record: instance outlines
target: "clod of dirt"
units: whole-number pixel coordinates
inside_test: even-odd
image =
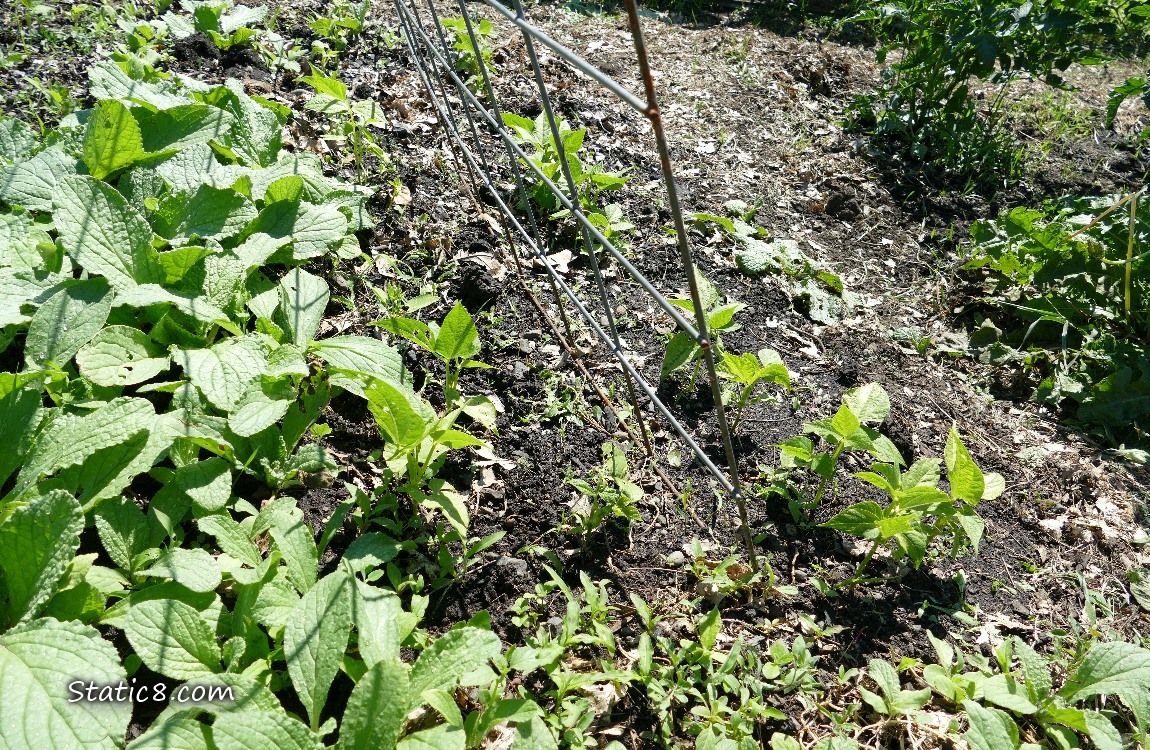
[[[233,47],[222,54],[221,63],[224,68],[223,72],[226,77],[257,80],[266,82],[271,80],[270,72],[258,54],[249,47]]]
[[[498,298],[501,288],[499,283],[486,268],[476,263],[468,262],[461,265],[458,283],[458,295],[465,307],[472,311],[480,309],[490,304]],[[484,242],[475,242],[471,247],[469,251],[473,253],[484,252],[490,254],[494,251]]]
[[[188,66],[200,66],[206,61],[218,61],[221,57],[221,52],[209,36],[201,31],[175,41],[171,47],[171,55],[178,61]]]
[[[826,213],[843,220],[850,220],[858,217],[862,212],[859,204],[854,195],[848,192],[836,192],[827,200],[826,207]]]

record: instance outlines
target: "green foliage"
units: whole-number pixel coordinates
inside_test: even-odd
[[[696,281],[712,347],[717,351],[722,352],[721,334],[738,330],[740,326],[734,322],[734,315],[746,307],[740,302],[724,303],[722,292],[701,273],[696,273]],[[669,340],[665,350],[661,368],[661,378],[666,379],[689,364],[693,364],[691,383],[695,382],[704,352],[695,339],[684,331],[677,331]],[[697,317],[693,302],[690,298],[676,298],[668,301]]]
[[[731,430],[737,430],[741,422],[744,410],[748,405],[770,398],[765,396],[754,397],[754,392],[759,383],[768,382],[782,386],[786,389],[790,389],[790,374],[778,353],[770,349],[761,349],[756,356],[750,353],[738,355],[727,352],[722,352],[722,358],[717,364],[717,370],[720,376],[733,382],[737,388],[724,392],[724,405],[734,404],[734,412],[731,425]]]
[[[472,22],[472,27],[475,37],[474,43],[468,34],[466,19],[461,17],[441,19],[440,23],[454,35],[453,49],[456,53],[456,71],[466,76],[464,83],[481,97],[486,97],[486,92],[482,90],[481,64],[486,70],[489,76],[494,76],[498,72],[492,60],[492,39],[495,30],[492,22],[486,19]]]
[[[1039,77],[1054,85],[1063,85],[1059,74],[1073,63],[1095,61],[1105,41],[1114,37],[1114,24],[1097,12],[1107,4],[1092,0],[1048,0],[1020,3],[1009,0],[978,0],[974,3],[951,0],[909,0],[872,7],[852,20],[873,25],[883,44],[877,56],[882,64],[891,50],[901,50],[901,56],[889,68],[876,94],[860,97],[851,108],[855,125],[873,134],[882,145],[919,163],[932,163],[972,180],[1015,179],[1023,163],[1022,153],[1002,127],[1005,85],[1024,74]],[[972,79],[987,80],[999,88],[988,106],[979,104],[970,87]]]
[[[1150,222],[1144,200],[1139,195],[1059,200],[1040,210],[1016,208],[994,220],[978,222],[972,227],[970,254],[964,270],[991,270],[981,308],[991,317],[970,342],[988,362],[1022,367],[1034,373],[1036,401],[1077,405],[1075,416],[1083,422],[1102,426],[1114,440],[1134,440],[1150,426],[1150,363],[1145,356],[1145,343],[1150,335],[1150,313],[1145,300],[1150,299]]]
[[[587,133],[587,128],[574,130],[562,118],[556,118],[560,142],[555,140],[545,113],[541,113],[534,121],[505,111],[502,119],[518,144],[532,147],[534,154],[528,154],[532,166],[566,195],[567,183],[562,171],[562,159],[566,158],[578,195],[578,204],[589,220],[609,241],[615,242],[618,237],[634,228],[633,224],[625,220],[620,206],[616,204],[602,205],[602,193],[620,189],[630,178],[626,175],[607,172],[599,163],[586,163],[579,155]],[[555,194],[542,179],[537,179],[534,171],[528,168],[523,176],[529,181],[528,190],[531,199],[549,219],[556,220],[570,216],[570,210],[563,208]]]
[[[346,50],[351,41],[362,33],[365,21],[371,5],[371,0],[336,0],[327,13],[314,15],[308,22],[310,28],[319,38],[313,41],[311,51],[313,56],[324,68],[334,62],[340,52]]]
[[[373,100],[351,100],[348,95],[347,87],[333,75],[329,76],[314,68],[312,74],[298,79],[309,85],[318,93],[304,105],[308,110],[320,112],[331,118],[333,131],[324,136],[325,141],[335,144],[349,144],[351,153],[350,157],[354,162],[356,173],[361,181],[366,179],[365,157],[372,156],[382,160],[386,158],[386,153],[373,137],[369,128],[382,126],[386,123],[381,106]]]
[[[1106,127],[1112,127],[1120,107],[1125,100],[1136,96],[1140,98],[1146,108],[1150,110],[1150,70],[1147,75],[1131,77],[1112,90],[1108,100],[1106,116]],[[1141,143],[1150,138],[1150,126],[1146,126],[1136,139]],[[1134,9],[1141,11],[1144,17],[1150,18],[1150,13],[1145,5]],[[1150,22],[1146,25],[1150,29]]]
[[[582,546],[586,547],[591,536],[611,517],[624,518],[631,522],[641,520],[637,504],[643,497],[642,489],[629,481],[629,470],[624,450],[613,441],[602,445],[604,463],[590,481],[580,478],[569,478],[565,482],[577,490],[579,497],[565,517],[561,530],[579,534]]]

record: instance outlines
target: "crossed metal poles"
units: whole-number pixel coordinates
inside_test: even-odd
[[[675,184],[669,148],[655,94],[654,81],[635,0],[624,0],[645,96],[641,98],[526,20],[520,0],[514,0],[514,12],[497,0],[481,0],[519,29],[527,52],[543,112],[556,147],[566,192],[544,173],[517,144],[502,122],[502,113],[465,0],[456,0],[474,54],[487,105],[458,76],[454,49],[445,36],[435,0],[424,0],[431,22],[426,25],[414,0],[393,0],[417,72],[456,153],[469,166],[468,177],[474,187],[476,178],[486,189],[486,195],[498,204],[505,233],[518,267],[519,259],[509,225],[534,257],[540,260],[559,308],[570,344],[574,340],[563,301],[565,297],[623,368],[628,397],[649,459],[654,457],[636,390],[641,391],[738,505],[742,534],[754,570],[759,570],[738,468],[726,414],[693,258]],[[696,321],[688,321],[585,215],[535,47],[538,42],[574,68],[591,78],[649,121],[654,133],[682,266],[688,283]],[[708,376],[727,465],[727,473],[715,465],[627,358],[596,252],[596,243],[700,346]],[[520,164],[531,171],[578,223],[605,321],[605,328],[548,260],[538,223],[529,198]],[[475,118],[502,142],[527,222],[526,228],[502,196]],[[456,95],[474,148],[467,145],[448,90]]]

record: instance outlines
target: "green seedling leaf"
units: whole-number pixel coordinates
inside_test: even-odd
[[[289,507],[276,507],[271,510],[269,520],[270,533],[285,561],[288,580],[303,594],[315,586],[319,553],[310,528],[305,522],[301,511],[293,505]]]
[[[480,351],[481,345],[475,323],[460,301],[447,314],[435,337],[433,347],[434,352],[446,361],[462,360],[475,356]]]
[[[394,656],[372,664],[356,686],[348,701],[340,731],[337,750],[394,750],[410,707],[410,692],[408,668]]]
[[[283,712],[248,711],[223,713],[216,718],[211,730],[213,744],[220,750],[321,750],[322,745],[305,724]]]
[[[194,592],[205,593],[214,591],[221,583],[221,574],[214,558],[206,551],[202,549],[173,548],[163,552],[152,566],[139,572],[140,575],[167,578],[177,582]]]
[[[971,505],[977,504],[982,498],[986,489],[983,474],[963,444],[955,426],[952,425],[944,450],[948,476],[952,494],[957,499],[963,500]]]
[[[292,683],[315,729],[319,728],[320,716],[331,685],[339,669],[350,635],[353,600],[353,580],[342,568],[318,581],[301,599],[284,631],[284,656]]]
[[[53,619],[43,619],[19,625],[0,635],[0,715],[7,719],[0,723],[0,745],[11,750],[41,750],[45,748],[75,747],[96,750],[115,750],[122,747],[132,711],[131,702],[75,702],[76,695],[68,689],[69,681],[79,679],[85,684],[116,685],[128,679],[115,648],[94,628],[74,622],[60,622]],[[19,717],[41,717],[37,720],[20,720]]]
[[[980,682],[984,700],[1011,711],[1017,714],[1027,715],[1036,713],[1038,709],[1028,696],[1025,685],[1019,684],[1012,676],[1001,674],[996,674]]]
[[[170,362],[168,354],[145,333],[136,328],[125,326],[110,326],[101,330],[87,343],[80,348],[76,355],[76,364],[81,373],[95,384],[107,387],[119,387],[138,384],[149,380],[168,369]]]
[[[838,530],[861,538],[872,539],[880,536],[880,525],[883,515],[882,507],[871,501],[865,501],[851,506],[824,523],[819,525]]]
[[[79,547],[79,535],[84,526],[83,513],[78,502],[68,493],[57,490],[32,499],[25,505],[17,507],[0,526],[0,564],[7,595],[6,615],[10,622],[26,621],[36,616],[45,603],[56,593],[58,582]]]
[[[177,680],[185,680],[214,673],[219,670],[221,654],[212,628],[200,613],[190,605],[175,599],[154,599],[133,604],[123,624],[124,633],[138,656],[154,671]]]
[[[421,653],[411,671],[410,680],[411,695],[421,695],[428,690],[453,690],[462,677],[486,665],[488,661],[501,653],[502,647],[500,639],[492,632],[469,626],[465,626],[447,632]]]
[[[401,549],[401,544],[394,539],[384,534],[376,532],[370,532],[361,535],[349,545],[343,556],[344,560],[348,561],[354,573],[363,573],[381,566],[395,558]]]
[[[43,303],[32,317],[25,343],[25,359],[32,366],[55,364],[62,367],[88,342],[97,336],[110,314],[113,297],[106,281],[102,279],[89,279],[65,285]]]
[[[884,389],[876,383],[870,383],[846,392],[843,396],[843,402],[861,423],[879,423],[886,419],[890,411],[889,397]]]
[[[153,233],[144,218],[113,188],[89,176],[66,177],[56,188],[54,219],[59,236],[65,250],[73,260],[88,272],[106,277],[114,289],[126,289],[139,284],[162,283],[166,276],[152,245]]]
[[[700,349],[698,345],[692,337],[684,331],[677,331],[671,338],[665,351],[661,369],[661,377],[666,378],[695,358]]]
[[[385,440],[398,446],[409,446],[418,444],[428,435],[435,418],[435,414],[431,407],[417,395],[405,389],[397,387],[387,381],[373,378],[364,392],[369,408],[375,419]]]
[[[355,627],[359,635],[360,655],[369,667],[381,661],[399,658],[401,642],[415,626],[415,616],[404,612],[400,598],[390,590],[371,586],[357,579],[356,592]]]
[[[91,176],[99,180],[103,180],[149,156],[144,149],[140,127],[127,107],[117,100],[99,101],[93,114],[89,117],[83,141],[83,159]]]

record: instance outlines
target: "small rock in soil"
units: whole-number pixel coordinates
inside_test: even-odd
[[[670,567],[678,568],[685,564],[686,561],[686,557],[684,553],[680,551],[674,551],[665,557],[666,564]]]
[[[509,556],[501,556],[495,563],[497,569],[508,579],[525,580],[528,575],[529,569],[526,562]]]

